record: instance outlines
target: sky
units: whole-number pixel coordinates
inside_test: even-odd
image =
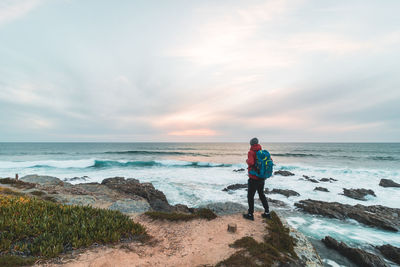
[[[256,135],[262,142],[400,142],[400,1],[339,0],[335,1],[305,0],[257,0],[203,1],[177,0],[142,1],[124,0],[0,0],[0,142],[44,142],[80,141],[111,142],[246,142]]]

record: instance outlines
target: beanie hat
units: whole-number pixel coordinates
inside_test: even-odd
[[[258,139],[256,138],[252,138],[250,141],[250,145],[254,145],[259,143]]]

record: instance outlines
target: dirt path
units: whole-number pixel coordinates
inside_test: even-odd
[[[120,266],[194,266],[211,264],[212,265],[228,257],[236,251],[228,245],[245,236],[251,236],[258,241],[261,241],[266,232],[265,225],[260,217],[260,213],[255,213],[255,221],[244,220],[241,214],[230,215],[219,217],[211,221],[201,220],[197,220],[186,222],[181,222],[153,221],[142,215],[133,219],[145,225],[153,239],[149,244],[143,245],[136,243],[130,243],[117,246],[120,248],[98,248],[90,250],[80,255],[76,259],[65,262],[65,266],[84,266],[97,267]],[[227,231],[228,222],[237,224],[237,233],[231,233]]]

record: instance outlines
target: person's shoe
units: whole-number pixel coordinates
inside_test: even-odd
[[[254,217],[253,214],[247,213],[248,214],[243,214],[243,218],[254,221]]]
[[[271,216],[269,212],[268,213],[264,212],[261,216],[264,218],[269,219],[271,219]]]

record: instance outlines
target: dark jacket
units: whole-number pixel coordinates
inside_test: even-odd
[[[256,162],[256,152],[260,150],[262,150],[262,148],[260,144],[256,144],[251,146],[249,151],[248,154],[248,158],[246,161],[246,162],[248,165],[248,171],[250,172],[255,164]],[[249,178],[256,180],[260,180],[259,178],[253,175],[249,174],[248,173]]]

